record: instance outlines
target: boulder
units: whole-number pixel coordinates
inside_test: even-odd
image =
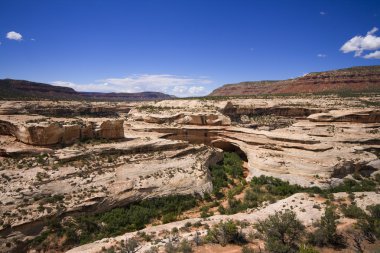
[[[124,129],[123,125],[124,121],[122,120],[107,120],[103,122],[102,122],[99,127],[95,130],[96,135],[100,138],[109,139],[117,139],[124,138]]]

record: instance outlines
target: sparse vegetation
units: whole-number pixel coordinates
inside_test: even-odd
[[[245,236],[244,235],[241,231],[236,223],[232,220],[229,220],[224,222],[222,221],[215,225],[210,229],[209,229],[206,237],[206,241],[214,243],[217,243],[223,246],[225,246],[230,243],[236,244],[240,244],[246,242]]]
[[[40,245],[42,248],[44,239],[48,234],[55,235],[57,238],[62,237],[66,238],[65,243],[66,247],[89,242],[106,237],[119,235],[126,232],[140,230],[153,219],[162,219],[164,223],[165,218],[169,213],[171,216],[170,221],[175,220],[178,215],[187,210],[196,206],[196,197],[187,195],[185,196],[172,196],[146,200],[132,204],[124,208],[116,208],[100,214],[90,215],[84,215],[77,217],[74,221],[66,222],[61,222],[56,219],[49,226],[49,232],[40,236],[33,240],[33,245]]]
[[[305,229],[301,222],[297,218],[295,213],[291,211],[286,211],[283,213],[276,212],[274,215],[270,215],[267,219],[258,222],[255,226],[259,232],[263,235],[265,242],[266,248],[269,252],[284,253],[293,252],[297,252],[299,247],[298,243],[301,241],[301,237]]]
[[[312,245],[321,246],[319,247],[326,246],[341,247],[345,247],[346,243],[345,239],[343,235],[337,232],[337,219],[339,218],[335,211],[335,207],[331,206],[326,208],[325,213],[321,218],[321,220],[315,224],[316,230],[309,235],[309,241]]]

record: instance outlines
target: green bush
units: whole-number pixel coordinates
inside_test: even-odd
[[[228,208],[224,210],[224,213],[227,214],[233,214],[246,210],[248,207],[245,203],[241,201],[234,198],[229,198],[228,201]]]
[[[185,239],[183,239],[180,243],[178,247],[178,252],[185,253],[192,253],[193,251],[191,244]]]
[[[217,243],[223,246],[225,246],[230,243],[238,244],[243,243],[246,241],[243,234],[242,233],[235,222],[231,220],[229,220],[224,222],[222,221],[212,227],[208,232],[206,236],[206,241],[214,243]]]
[[[341,208],[342,212],[346,217],[351,218],[357,219],[365,217],[365,212],[355,204],[352,204],[346,207],[343,207]]]
[[[367,240],[372,243],[375,242],[376,238],[380,238],[380,204],[376,205],[373,205],[366,208],[369,212],[369,214],[364,216],[364,218],[360,219],[358,222],[358,226],[364,235]]]
[[[330,206],[326,208],[325,213],[321,218],[320,222],[316,223],[317,230],[313,233],[309,234],[309,241],[312,245],[321,246],[319,247],[328,246],[332,246],[340,248],[345,247],[346,243],[343,235],[337,233],[337,219],[339,218],[335,211],[335,207]]]
[[[301,191],[304,189],[301,186],[297,185],[291,185],[290,183],[277,178],[261,175],[260,177],[256,177],[252,178],[251,183],[250,181],[251,188],[257,190],[258,192],[262,191],[261,188],[265,188],[266,191],[271,194],[281,196],[288,196]]]
[[[67,246],[87,243],[99,239],[106,237],[116,236],[126,232],[130,232],[142,229],[154,219],[162,218],[163,223],[174,221],[179,214],[196,206],[197,202],[195,197],[190,195],[172,196],[144,200],[130,205],[123,208],[116,208],[106,212],[97,214],[89,214],[76,217],[74,222],[62,225],[60,222],[54,221],[49,224],[49,234],[53,233],[59,236],[66,236],[66,244]],[[41,244],[42,237],[35,240],[35,244]],[[80,234],[75,232],[80,230]]]
[[[255,226],[258,231],[263,234],[265,242],[266,248],[269,252],[283,253],[292,252],[297,252],[298,248],[298,243],[305,229],[301,222],[297,218],[296,213],[292,211],[286,211],[283,213],[277,212],[273,215],[270,215],[267,219],[258,222]]]
[[[244,203],[250,208],[258,207],[259,195],[259,194],[255,192],[255,191],[251,189],[247,189],[245,192],[244,199]]]
[[[243,162],[240,157],[236,153],[224,152],[223,156],[223,160],[220,164],[210,166],[210,170],[212,178],[213,188],[213,193],[216,197],[221,198],[223,197],[223,194],[220,192],[222,188],[226,187],[234,181],[229,178],[230,177],[233,179],[242,179],[243,175],[243,168],[242,166]],[[243,190],[243,186],[239,186],[235,189],[230,194],[235,195]]]
[[[221,165],[214,165],[210,167],[210,169],[212,177],[213,190],[213,194],[217,196],[217,197],[221,195],[220,190],[222,189],[220,188],[227,187],[228,185],[228,178],[226,173]],[[221,198],[223,196],[222,194]]]
[[[243,162],[238,154],[231,152],[224,152],[224,156],[223,165],[225,172],[230,175],[234,178],[241,178],[243,175],[243,168],[242,166]]]
[[[253,249],[250,247],[246,245],[245,244],[242,248],[241,253],[255,253],[254,249]]]
[[[126,240],[121,242],[121,248],[120,252],[123,253],[133,253],[137,252],[139,248],[139,244],[138,240],[134,238],[129,238],[131,239],[126,239]]]

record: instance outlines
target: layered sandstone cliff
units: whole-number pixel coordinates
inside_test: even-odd
[[[209,96],[236,96],[251,95],[274,94],[293,94],[316,93],[352,92],[374,92],[380,90],[380,66],[364,66],[330,71],[309,73],[304,76],[293,79],[286,80],[272,81],[245,82],[234,84],[228,84],[214,90]]]

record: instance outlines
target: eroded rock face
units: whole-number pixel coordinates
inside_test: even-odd
[[[365,110],[333,110],[326,113],[319,113],[310,115],[308,118],[310,121],[321,122],[345,122],[368,123],[380,123],[380,110],[378,109],[367,109]]]
[[[119,139],[124,138],[124,128],[123,126],[124,120],[107,120],[103,122],[102,122],[98,128],[99,129],[95,129],[95,133],[99,138],[110,139]]]
[[[214,90],[209,96],[225,96],[271,94],[297,94],[312,93],[335,92],[341,92],[354,91],[361,92],[368,91],[370,92],[379,91],[380,75],[380,66],[364,66],[330,71],[309,73],[301,77],[287,80],[275,81],[268,81],[246,82],[232,84],[228,84]]]
[[[71,144],[77,141],[94,138],[109,139],[119,139],[124,138],[124,129],[123,125],[124,121],[119,119],[115,120],[98,120],[94,122],[90,121],[69,121],[65,124],[61,122],[53,121],[44,121],[44,118],[37,119],[36,122],[21,121],[14,118],[7,120],[0,120],[0,134],[7,135],[11,135],[21,142],[33,145],[42,145]]]
[[[208,167],[221,159],[222,150],[238,153],[246,163],[249,181],[252,176],[267,175],[272,176],[305,186],[315,186],[326,187],[339,182],[354,171],[366,175],[375,173],[379,168],[380,125],[378,121],[378,108],[369,105],[378,103],[377,97],[343,99],[338,97],[329,97],[324,99],[287,97],[276,99],[236,99],[229,101],[174,100],[144,103],[121,103],[114,107],[118,116],[90,118],[77,116],[56,118],[52,115],[44,116],[24,114],[28,109],[24,103],[15,116],[9,109],[10,115],[0,115],[0,198],[1,204],[0,213],[3,224],[0,228],[0,251],[22,251],[23,242],[33,238],[42,231],[47,219],[56,216],[60,218],[74,214],[89,212],[99,212],[147,198],[177,194],[200,194],[211,191],[212,187]],[[266,126],[277,125],[280,118],[267,116],[269,115],[292,119],[288,124],[276,129],[251,128],[252,116],[258,122],[264,117]],[[61,200],[53,203],[48,199],[53,196],[59,196]],[[134,108],[126,115],[126,107]],[[246,125],[241,123],[243,114]],[[9,241],[12,247],[4,246]],[[100,104],[96,103],[94,111]],[[17,240],[22,241],[16,245]]]
[[[156,114],[158,113],[150,114],[139,112],[136,110],[131,110],[129,114],[134,120],[139,121],[143,121],[147,123],[164,124],[164,123],[168,124],[172,124],[174,123],[184,125],[198,125],[221,126],[226,126],[231,124],[230,118],[224,115],[217,113],[208,113],[210,112],[202,113],[192,113],[188,112],[169,114],[171,113]]]
[[[254,116],[273,115],[287,117],[306,117],[312,114],[322,112],[322,110],[317,108],[294,107],[275,105],[277,106],[266,106],[258,107],[253,105],[236,103],[229,101],[223,109],[221,110],[223,114],[227,115],[232,118],[236,121],[242,116]]]
[[[90,144],[82,146],[67,148],[55,151],[43,160],[34,160],[31,166],[22,167],[18,170],[5,170],[0,180],[1,184],[0,190],[4,193],[0,195],[0,200],[3,206],[0,211],[3,223],[0,227],[0,249],[5,250],[4,245],[13,239],[24,241],[32,238],[39,234],[49,217],[59,216],[63,218],[66,214],[86,212],[102,212],[118,206],[123,206],[132,202],[148,198],[180,194],[203,194],[212,190],[211,180],[208,167],[222,159],[221,151],[204,145],[192,146],[183,142],[160,139],[147,140],[142,138],[131,141],[101,144],[95,147]],[[46,199],[52,196],[62,196],[62,201],[50,202]],[[59,170],[52,169],[59,161],[60,165]],[[44,207],[38,209],[39,205]],[[19,247],[24,244],[20,242]]]
[[[57,123],[51,123],[53,124],[39,125],[22,125],[16,128],[17,130],[13,133],[10,134],[14,135],[19,141],[29,144],[36,145],[50,145],[57,144],[61,142],[66,129],[62,125],[62,127]]]
[[[229,151],[238,151],[229,147],[234,146],[246,154],[249,166],[249,177],[264,175],[272,176],[305,186],[311,186],[328,187],[331,181],[342,178],[356,171],[346,168],[349,161],[359,174],[361,170],[368,171],[367,164],[378,159],[376,155],[368,151],[378,146],[379,134],[368,132],[372,130],[364,130],[362,125],[347,125],[341,122],[324,124],[305,121],[301,121],[288,128],[279,129],[272,131],[256,130],[238,127],[211,127],[189,126],[178,129],[174,127],[158,128],[146,128],[145,131],[157,131],[162,133],[164,138],[175,140],[182,140],[197,144],[202,143]],[[359,144],[364,140],[367,140],[364,144]]]

